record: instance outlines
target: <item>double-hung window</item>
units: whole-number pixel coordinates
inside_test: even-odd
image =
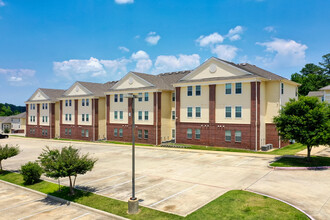
[[[86,106],[89,106],[89,99],[86,99]]]
[[[81,131],[82,137],[85,137],[85,130],[83,128]]]
[[[232,86],[231,83],[226,83],[225,86],[225,94],[231,94],[232,89],[231,86]]]
[[[65,135],[68,135],[68,130],[69,129],[65,128]]]
[[[142,139],[142,130],[139,129],[138,132],[138,138],[141,139]]]
[[[47,111],[48,107],[48,103],[45,103],[45,108]],[[46,131],[47,131],[47,130],[46,129]]]
[[[47,124],[48,120],[48,116],[45,116],[45,121]]]
[[[231,131],[230,130],[226,130],[225,133],[225,141],[230,142],[231,140]]]
[[[242,83],[236,83],[235,86],[235,93],[238,94],[242,94]]]
[[[123,137],[123,129],[119,129],[119,137]]]
[[[120,102],[123,102],[123,94],[120,94]]]
[[[227,118],[231,118],[231,106],[226,106],[225,109],[225,117]]]
[[[44,104],[43,102],[42,107],[43,111],[45,109]]]
[[[188,128],[187,131],[187,137],[188,139],[192,139],[192,129]]]
[[[89,137],[89,130],[87,128],[85,131],[85,137]]]
[[[235,118],[241,118],[242,116],[242,107],[240,106],[236,106],[235,109]]]
[[[192,107],[188,107],[187,110],[187,116],[188,118],[192,118],[193,113],[192,112]]]
[[[86,121],[89,122],[89,114],[86,114]]]
[[[144,130],[144,139],[148,139],[148,130]]]
[[[144,95],[144,101],[149,101],[149,93],[147,91]]]
[[[84,123],[85,119],[85,114],[82,114],[82,120]]]
[[[67,108],[68,104],[68,100],[65,100],[65,105]]]
[[[196,107],[195,110],[195,116],[196,118],[200,118],[201,116],[201,107]]]
[[[72,119],[71,115],[72,116],[73,115],[69,114],[69,121],[73,120]]]
[[[142,99],[142,93],[138,93],[138,101],[141,102],[142,102],[143,97]]]
[[[175,115],[175,111],[172,111],[172,120],[175,120],[176,116]]]
[[[149,120],[149,112],[147,111],[145,111],[145,120]]]
[[[72,106],[72,100],[69,100],[69,106]]]
[[[235,142],[241,142],[241,131],[235,131]]]
[[[200,139],[200,129],[195,129],[195,139]]]
[[[71,137],[72,132],[70,127],[68,130],[68,133]]]
[[[176,96],[175,98],[175,93],[172,93],[172,101],[176,101],[175,100]]]
[[[195,89],[195,95],[197,96],[201,96],[201,86],[199,85],[197,85]]]
[[[85,106],[85,99],[82,99],[82,106]]]
[[[114,102],[118,102],[118,94],[115,94],[114,97]]]
[[[193,87],[192,86],[188,86],[187,89],[187,96],[192,96],[193,91]]]
[[[118,129],[116,128],[114,128],[114,136],[117,137],[118,135]]]
[[[68,114],[65,114],[65,121],[68,121]]]
[[[138,120],[142,120],[143,115],[142,117],[142,111],[138,111]]]
[[[285,84],[281,83],[281,94],[284,94],[284,85]]]
[[[120,111],[120,116],[119,117],[122,121],[123,117],[123,111]]]
[[[114,111],[114,119],[118,119],[118,111]]]

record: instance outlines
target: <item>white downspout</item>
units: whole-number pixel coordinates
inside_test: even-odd
[[[177,113],[176,104],[177,99],[176,94],[176,86],[175,89],[175,94],[174,92],[175,96],[175,123],[174,121],[175,125],[175,132],[174,143],[176,143],[176,135],[177,137],[176,132],[176,125],[177,115],[176,117]]]
[[[257,118],[258,114],[258,108],[257,110],[258,105],[256,104],[258,104],[257,95],[257,80],[256,78],[255,87],[255,95],[256,93],[255,98],[256,102],[255,103],[256,113],[255,128],[255,151],[258,151],[258,145],[257,140],[258,142],[257,130],[258,116]]]
[[[282,106],[281,108],[282,104],[282,99],[281,101],[282,97],[282,82],[280,79],[280,92],[279,90],[280,94],[280,98],[279,101],[280,107],[279,105],[279,110],[281,110]],[[279,148],[281,148],[281,139],[279,136]]]
[[[50,140],[52,137],[52,116],[51,118],[52,114],[51,108],[52,110],[51,105],[51,103],[48,103],[49,113],[50,113],[49,116],[50,130]],[[55,109],[55,106],[54,107]]]
[[[159,106],[158,99],[158,94],[156,91],[156,145],[158,145],[158,104]]]
[[[95,104],[96,100],[94,97],[93,106],[93,110],[92,108],[93,116],[93,121],[92,119],[93,123],[93,141],[95,141]]]

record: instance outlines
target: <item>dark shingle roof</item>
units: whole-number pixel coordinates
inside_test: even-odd
[[[42,91],[43,93],[49,97],[50,98],[46,101],[49,101],[54,102],[58,100],[56,99],[62,96],[62,95],[65,91],[66,90],[57,89],[53,89],[39,88],[38,90]],[[36,101],[30,99],[34,96],[32,96],[26,101],[31,102],[40,102],[38,101],[40,100]]]
[[[323,96],[323,92],[321,91],[310,91],[307,96],[315,97],[319,97]]]
[[[104,92],[105,92],[118,82],[117,81],[113,81],[109,82],[102,84],[104,83],[97,83],[85,82],[79,81],[77,82],[86,88],[93,93],[94,96],[104,96]]]
[[[318,90],[330,90],[330,85],[323,87]]]

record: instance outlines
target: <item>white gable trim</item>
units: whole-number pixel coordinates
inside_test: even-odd
[[[78,82],[76,82],[67,90],[66,91],[63,95],[64,96],[71,96],[73,95],[69,95],[73,89],[77,86],[79,86],[86,94],[87,95],[93,95],[93,93],[85,87]],[[80,94],[79,96],[81,96]]]
[[[50,100],[49,96],[47,96],[40,88],[38,89],[37,89],[33,95],[29,98],[29,101],[43,101]],[[43,100],[31,100],[39,93],[40,93],[47,99]]]
[[[205,65],[207,65],[212,61],[218,62],[236,69],[247,74],[252,75],[253,75],[253,74],[245,70],[239,68],[233,65],[231,65],[221,60],[214,57],[209,58],[207,61],[206,61],[196,68],[191,72],[182,78],[181,80],[186,80],[192,76],[197,72],[202,69]]]
[[[132,75],[145,83],[149,86],[154,86],[154,85],[142,78],[135,74],[133,73],[135,72],[130,72],[127,74],[116,83],[111,89],[116,89],[126,80],[131,76],[132,76]]]

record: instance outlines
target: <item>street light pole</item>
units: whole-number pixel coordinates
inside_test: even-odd
[[[132,120],[132,196],[128,201],[128,214],[137,214],[139,211],[139,207],[138,200],[135,196],[135,98],[139,97],[138,96],[131,93],[125,96],[127,98],[131,98],[132,100],[132,110],[131,114]]]

